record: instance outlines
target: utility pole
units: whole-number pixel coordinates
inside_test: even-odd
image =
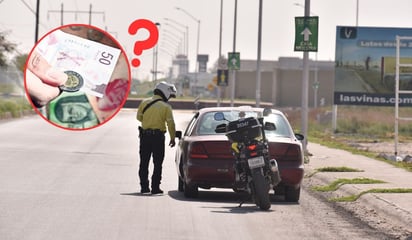
[[[61,9],[59,10],[50,10],[48,11],[48,15],[49,17],[49,13],[60,13],[61,17],[61,25],[64,25],[63,18],[63,17],[65,13],[74,13],[76,17],[78,13],[83,14],[85,13],[89,15],[89,25],[93,24],[92,23],[92,15],[95,14],[102,14],[103,16],[103,21],[105,21],[105,12],[103,11],[92,11],[92,4],[89,5],[89,9],[88,11],[70,10],[64,10],[63,7],[63,2],[61,5]]]
[[[59,10],[49,10],[48,13],[47,17],[49,20],[49,14],[52,13],[60,13],[60,25],[63,25],[64,23],[63,17],[64,15],[64,5],[65,4],[61,3],[61,9]]]
[[[220,5],[220,23],[219,40],[219,53],[218,64],[218,68],[222,67],[221,66],[222,60],[222,31],[223,13],[223,0],[221,0]],[[218,98],[217,103],[217,107],[220,107],[221,99],[221,86],[217,85],[217,92]]]
[[[192,96],[197,95],[197,85],[199,68],[199,64],[198,60],[199,50],[200,32],[200,19],[198,19],[196,18],[184,9],[177,7],[174,8],[177,10],[179,10],[183,12],[195,21],[196,21],[198,25],[197,30],[197,45],[196,49],[195,66],[195,73],[194,71],[195,77],[194,84],[194,88],[192,88]]]
[[[261,89],[260,91],[261,85],[261,67],[260,62],[261,64],[261,51],[262,31],[262,16],[263,0],[260,0],[259,3],[259,11],[258,30],[258,40],[257,57],[256,82],[256,107],[260,107],[261,93]]]
[[[40,4],[40,0],[37,0],[36,9],[36,18],[35,33],[35,44],[36,44],[38,40],[39,24],[39,12]]]
[[[236,51],[236,39],[237,21],[237,0],[235,0],[234,15],[234,25],[233,42],[233,53],[237,52]],[[232,69],[232,79],[231,84],[232,82],[231,89],[231,102],[230,106],[233,107],[234,105],[235,92],[236,76],[236,70],[234,69]]]
[[[308,100],[309,78],[309,52],[304,50],[303,54],[303,58],[302,89],[302,112],[301,127],[301,131],[304,136],[307,137],[308,129]],[[305,5],[304,14],[305,18],[310,16],[310,0],[305,0]],[[307,149],[307,141],[303,141],[303,148],[305,152]]]
[[[153,65],[152,69],[153,77],[153,86],[156,86],[157,82],[157,77],[158,69],[157,71],[158,59],[158,44],[156,44],[156,45],[153,49]],[[156,22],[155,25],[156,25],[158,29],[161,25],[160,23]]]

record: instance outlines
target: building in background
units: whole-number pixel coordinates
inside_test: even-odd
[[[261,61],[261,101],[271,103],[277,107],[300,107],[302,103],[301,95],[302,91],[302,79],[303,59],[295,57],[282,57],[275,61]],[[316,61],[310,60],[309,88],[309,107],[315,107],[333,104],[333,98],[335,71],[335,63],[332,61]],[[173,62],[177,67],[177,77],[174,81],[181,95],[188,96],[195,92],[195,97],[209,97],[216,98],[218,93],[217,88],[213,81],[217,73],[202,72],[198,73],[188,72],[188,63],[187,58],[179,58],[178,55]],[[241,60],[240,69],[236,72],[235,99],[256,99],[256,60]],[[229,74],[229,85],[226,87],[221,87],[221,99],[231,99],[231,74]],[[195,85],[195,79],[197,80]]]
[[[300,107],[302,103],[301,95],[302,91],[302,75],[303,63],[302,59],[293,57],[282,57],[277,61],[261,61],[261,102],[270,102],[277,107]],[[309,107],[315,107],[323,105],[333,105],[333,100],[334,78],[335,77],[334,62],[330,61],[311,61],[310,62],[309,87]],[[240,99],[256,99],[256,67],[257,65],[255,60],[241,60],[241,69],[237,71],[235,89],[235,98]],[[229,86],[222,88],[223,98],[230,98],[230,89],[231,79],[229,79]]]

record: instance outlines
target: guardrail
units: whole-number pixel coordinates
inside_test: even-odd
[[[217,102],[212,100],[198,100],[200,99],[193,100],[175,99],[171,99],[169,102],[173,109],[179,109],[194,110],[206,107],[215,107],[217,106]],[[139,98],[136,98],[132,99],[127,99],[127,100],[124,105],[123,108],[135,108],[137,109],[140,103],[143,99]],[[255,106],[255,103],[250,101],[236,101],[233,106],[242,106],[246,105]],[[273,108],[273,104],[271,103],[264,103],[260,102],[260,107],[264,107]],[[221,101],[219,105],[223,107],[230,106],[230,102]]]

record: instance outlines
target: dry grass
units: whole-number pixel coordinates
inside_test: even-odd
[[[394,107],[379,107],[357,106],[338,106],[337,117],[337,127],[334,132],[332,128],[332,107],[327,107],[314,109],[310,109],[308,117],[309,121],[308,130],[309,138],[314,136],[325,135],[331,135],[348,137],[360,140],[365,139],[373,139],[386,140],[393,139],[394,135],[395,119]],[[301,111],[296,109],[287,109],[283,110],[287,115],[296,133],[300,131],[301,121]],[[399,133],[400,139],[407,141],[412,140],[412,121],[399,121]],[[399,116],[404,117],[412,117],[412,108],[403,107],[399,109]]]
[[[384,107],[348,106],[338,106],[337,126],[336,130],[332,129],[332,118],[331,107],[327,108],[311,109],[309,115],[308,135],[307,137],[308,141],[316,142],[331,147],[346,150],[358,154],[384,161],[401,168],[412,171],[412,162],[400,162],[390,161],[376,155],[374,148],[364,148],[363,145],[367,144],[371,144],[378,148],[382,152],[382,144],[393,147],[394,137],[394,128],[395,124],[394,117],[394,108]],[[412,121],[399,121],[399,143],[403,144],[407,149],[411,149],[412,141]],[[300,132],[301,120],[301,111],[293,109],[283,110],[287,115],[295,132]],[[412,108],[401,108],[399,116],[406,117],[412,117]]]

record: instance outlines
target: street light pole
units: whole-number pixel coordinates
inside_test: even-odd
[[[152,69],[153,77],[153,83],[155,87],[157,83],[157,72],[158,56],[158,44],[156,44],[156,45],[153,49],[153,71]],[[159,23],[157,21],[155,24],[158,28],[161,24]]]
[[[256,107],[260,107],[261,91],[260,92],[261,82],[261,69],[260,65],[261,61],[261,51],[262,31],[262,10],[263,0],[259,0],[259,12],[258,31],[258,41],[257,60],[257,64],[256,75],[257,73],[256,80],[257,78],[256,87]]]
[[[163,18],[167,21],[173,22],[175,24],[181,27],[185,28],[184,37],[185,38],[184,41],[185,50],[184,55],[188,56],[188,48],[189,44],[188,41],[189,29],[187,25],[184,25],[172,19],[168,18]],[[171,24],[170,26],[172,26]]]
[[[160,42],[160,44],[165,45],[165,44],[168,45],[164,47],[167,47],[169,49],[176,49],[175,54],[175,56],[180,54],[179,51],[179,44],[177,42],[173,42],[171,38],[163,38],[163,41]],[[164,37],[168,37],[168,35],[163,35]]]
[[[358,27],[358,21],[359,17],[358,19],[359,15],[359,0],[356,0],[356,27]]]
[[[219,67],[217,68],[220,68],[222,59],[222,34],[223,10],[223,0],[221,0],[220,5],[220,22],[219,39],[219,50],[218,65]],[[221,89],[222,87],[218,85],[217,88],[217,92],[218,98],[217,103],[217,107],[220,107],[221,101]]]
[[[35,44],[36,44],[38,40],[39,30],[39,14],[40,4],[40,0],[37,0],[36,7],[36,17],[35,32]]]
[[[237,0],[235,0],[234,15],[234,26],[233,43],[233,53],[237,52],[236,51],[236,39],[237,21]],[[232,74],[231,98],[231,102],[230,106],[234,106],[235,91],[236,77],[236,70],[232,69]]]
[[[195,61],[195,80],[194,87],[196,91],[197,86],[198,64],[198,60],[197,58],[199,53],[199,49],[200,33],[200,19],[195,18],[195,17],[185,10],[181,8],[177,7],[175,8],[183,12],[191,18],[198,23],[197,40],[196,54]]]
[[[303,60],[302,93],[302,111],[301,128],[302,134],[307,137],[308,127],[308,100],[309,78],[309,53],[308,51],[304,51],[303,56]],[[305,5],[304,14],[305,18],[310,16],[310,0],[305,0]],[[303,141],[303,148],[305,152],[307,149],[307,141]]]
[[[186,47],[185,43],[186,37],[186,33],[183,31],[182,31],[176,27],[170,24],[166,23],[164,24],[173,28],[179,33],[183,34],[183,38],[178,39],[180,40],[180,41],[179,45],[181,49],[181,54],[186,55],[185,53],[186,51]]]
[[[178,51],[179,55],[181,52],[184,52],[184,43],[182,47],[182,39],[177,35],[173,32],[169,31],[165,29],[164,32],[165,34],[169,34],[165,36],[170,36],[172,40],[173,39],[176,43],[177,41],[178,47],[180,49],[177,49],[182,51]]]

